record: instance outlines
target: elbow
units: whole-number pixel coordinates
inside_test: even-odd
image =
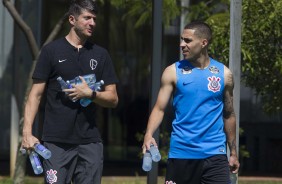
[[[118,97],[116,97],[114,98],[109,101],[108,102],[106,106],[108,108],[116,108],[118,104],[118,100],[119,102]]]
[[[117,96],[115,99],[114,98],[111,104],[111,108],[116,108],[118,104],[119,99],[118,98]]]

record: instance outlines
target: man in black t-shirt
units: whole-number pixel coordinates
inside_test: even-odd
[[[69,10],[69,22],[71,26],[70,31],[65,37],[54,41],[46,45],[42,50],[33,74],[33,83],[25,108],[22,147],[26,149],[31,150],[36,143],[40,143],[38,139],[32,135],[32,126],[36,115],[38,111],[39,104],[44,91],[47,90],[47,99],[45,109],[45,115],[43,129],[42,141],[47,148],[52,152],[52,158],[43,161],[43,165],[45,178],[45,183],[100,183],[102,174],[103,164],[103,144],[95,122],[95,113],[96,105],[108,108],[113,108],[117,106],[118,102],[118,98],[116,88],[117,79],[111,59],[107,51],[103,48],[86,40],[92,36],[96,23],[96,16],[97,12],[96,5],[92,0],[73,0]],[[82,84],[73,85],[71,89],[62,90],[56,79],[60,76],[65,80],[71,80],[78,76],[82,76],[94,73],[97,81],[102,80],[104,81],[103,91],[94,92],[87,84],[85,80],[81,77]],[[78,101],[83,98],[92,99],[92,103],[86,107],[82,107]]]

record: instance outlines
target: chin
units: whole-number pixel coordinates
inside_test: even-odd
[[[186,60],[190,60],[192,58],[186,55],[183,55],[183,58]]]
[[[85,35],[90,36],[94,35],[93,34],[92,31],[90,34],[89,32]]]
[[[85,39],[86,38],[89,38],[93,35],[91,34],[84,34]]]

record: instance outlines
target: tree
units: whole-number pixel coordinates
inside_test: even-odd
[[[19,13],[13,3],[9,0],[2,0],[3,4],[9,12],[13,18],[15,22],[20,28],[24,33],[27,38],[29,46],[30,47],[33,61],[33,63],[29,73],[29,75],[27,87],[25,93],[25,99],[23,105],[23,107],[27,99],[28,94],[32,85],[32,79],[31,77],[40,51],[39,47],[36,42],[33,34],[31,29],[25,22],[21,17]],[[18,151],[16,161],[16,165],[14,175],[14,183],[23,183],[24,178],[25,174],[26,158],[26,156],[24,156]],[[56,25],[43,45],[47,44],[48,43],[54,39],[61,29],[64,22],[66,18],[65,14],[57,23]],[[21,144],[22,135],[23,121],[23,116],[24,112],[22,112],[19,124],[19,140],[18,149],[19,151]]]
[[[263,110],[269,114],[282,112],[281,104],[282,105],[282,51],[282,24],[281,22],[282,0],[274,0],[270,1],[266,0],[244,0],[242,3],[242,41],[241,46],[242,58],[242,79],[246,86],[253,88],[256,92],[257,96],[260,96],[262,100]],[[212,26],[214,38],[210,50],[213,56],[226,64],[229,57],[229,32],[229,1],[225,0],[214,0],[207,3],[201,2],[192,6],[190,9],[191,13],[189,19],[193,20],[200,19],[208,22]]]
[[[243,79],[247,85],[255,89],[258,95],[262,96],[263,107],[266,112],[271,113],[278,112],[278,111],[282,112],[282,60],[282,25],[281,21],[282,17],[281,13],[282,9],[282,0],[274,0],[270,1],[266,0],[257,0],[255,1],[249,0],[243,2],[243,35],[242,33],[243,41],[242,43],[243,65],[242,69],[243,73]]]
[[[112,5],[118,8],[123,8],[127,11],[126,12],[122,18],[125,20],[129,18],[131,18],[136,19],[135,24],[135,28],[139,28],[140,26],[147,25],[152,25],[153,15],[152,13],[153,9],[153,1],[151,0],[142,0],[144,1],[136,0],[111,0]],[[163,24],[165,25],[169,25],[170,21],[177,17],[180,14],[180,10],[178,6],[176,6],[180,3],[176,0],[163,0],[163,10],[162,8],[163,16]]]

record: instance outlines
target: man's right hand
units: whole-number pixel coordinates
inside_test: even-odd
[[[144,137],[144,141],[142,147],[142,153],[145,154],[146,150],[149,150],[152,144],[155,146],[157,146],[157,144],[154,138],[152,138],[154,137],[148,134],[145,134]]]
[[[25,134],[23,133],[21,148],[28,150],[34,149],[33,148],[36,143],[40,143],[40,141],[35,137],[31,134]]]

